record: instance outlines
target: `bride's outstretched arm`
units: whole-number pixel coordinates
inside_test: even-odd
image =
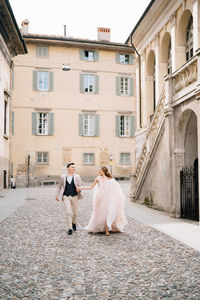
[[[94,188],[94,186],[98,183],[98,179],[96,178],[94,182],[93,182],[91,186],[86,187],[82,187],[78,188],[81,190],[79,191],[84,190],[89,190],[93,188]]]

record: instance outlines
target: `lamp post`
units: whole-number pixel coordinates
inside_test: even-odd
[[[111,153],[109,157],[110,165],[110,172],[112,176],[112,172],[113,160],[113,155]]]

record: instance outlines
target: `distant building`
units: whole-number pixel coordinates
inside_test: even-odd
[[[27,51],[25,43],[18,28],[15,18],[8,0],[0,0],[0,24],[1,22],[0,31],[0,189],[7,188],[9,183],[9,178],[12,172],[12,166],[10,163],[10,127],[11,113],[12,91],[13,62],[13,57],[18,55],[27,53]]]
[[[152,0],[127,40],[128,45],[133,43],[138,53],[136,63],[136,82],[137,90],[136,94],[137,110],[136,141],[136,157],[137,163],[136,168],[132,175],[132,188],[131,197],[135,200],[168,212],[172,216],[199,220],[199,212],[200,169],[198,161],[200,156],[200,30],[200,0],[177,1],[167,0]]]
[[[110,28],[98,28],[98,40],[84,40],[63,36],[57,36],[34,34],[28,33],[28,23],[26,19],[22,24],[22,33],[27,45],[29,54],[25,56],[18,56],[15,60],[15,78],[13,96],[13,115],[12,160],[14,173],[16,177],[17,185],[38,184],[54,183],[65,169],[68,162],[75,162],[78,172],[85,180],[94,178],[97,174],[99,165],[107,165],[115,177],[129,177],[134,168],[135,162],[135,118],[136,108],[134,98],[134,51],[131,45],[110,42]]]

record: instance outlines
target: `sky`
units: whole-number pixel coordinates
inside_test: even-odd
[[[64,35],[64,25],[66,25],[67,36],[76,38],[97,39],[97,27],[105,27],[111,29],[111,42],[115,42],[124,43],[146,8],[150,2],[150,0],[124,0],[122,1],[116,0],[38,0],[9,0],[19,28],[21,28],[21,24],[23,20],[27,19],[30,21],[29,28],[29,32],[33,33],[53,35]]]

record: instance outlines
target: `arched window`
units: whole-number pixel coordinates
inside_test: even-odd
[[[167,66],[168,74],[171,74],[172,72],[172,65],[171,50],[171,40],[170,40],[168,48],[168,57]]]
[[[193,18],[191,14],[191,17],[190,17],[186,31],[186,61],[187,61],[191,58],[193,57]]]

